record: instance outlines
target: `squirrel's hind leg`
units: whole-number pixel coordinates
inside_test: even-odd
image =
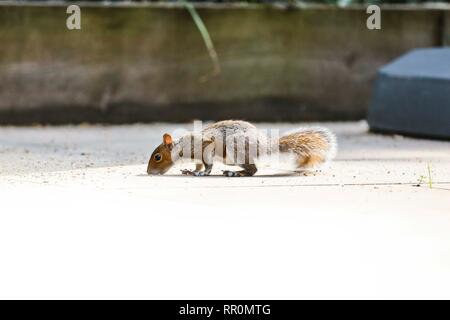
[[[229,177],[237,177],[248,176],[252,176],[257,172],[257,168],[255,164],[246,164],[240,166],[244,169],[240,171],[235,171],[227,170],[223,171],[223,175]]]

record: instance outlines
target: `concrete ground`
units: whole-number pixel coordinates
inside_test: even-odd
[[[29,127],[0,127],[0,298],[318,298],[450,298],[450,142],[370,134],[365,122],[321,124],[337,133],[339,145],[337,159],[326,168],[310,176],[292,176],[290,172],[264,168],[255,177],[243,178],[179,176],[179,166],[164,176],[146,176],[146,167],[149,155],[163,134],[181,127],[190,129],[189,125],[165,125]],[[263,128],[293,129],[301,124],[259,124]],[[218,165],[213,173],[221,174]]]

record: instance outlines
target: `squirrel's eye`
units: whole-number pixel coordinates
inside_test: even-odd
[[[163,159],[162,158],[161,154],[157,153],[156,155],[155,153],[154,159],[157,161],[155,162],[159,162]]]

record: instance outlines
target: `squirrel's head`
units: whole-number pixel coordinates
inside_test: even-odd
[[[167,134],[163,134],[163,141],[153,152],[151,156],[148,164],[147,173],[155,175],[156,174],[163,174],[167,172],[171,168],[173,164],[171,153],[173,146],[173,141],[171,135]]]

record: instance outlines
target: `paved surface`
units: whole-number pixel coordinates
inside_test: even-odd
[[[366,123],[323,124],[337,133],[339,144],[338,158],[328,167],[310,176],[291,176],[289,172],[266,168],[252,178],[186,177],[178,175],[179,166],[165,176],[146,176],[145,171],[148,157],[164,132],[171,132],[180,126],[162,124],[108,127],[97,126],[0,128],[0,191],[2,206],[0,217],[0,297],[131,298],[450,298],[450,142],[368,134]],[[258,127],[288,129],[299,125],[280,125],[262,124]],[[220,174],[219,165],[213,173]]]

